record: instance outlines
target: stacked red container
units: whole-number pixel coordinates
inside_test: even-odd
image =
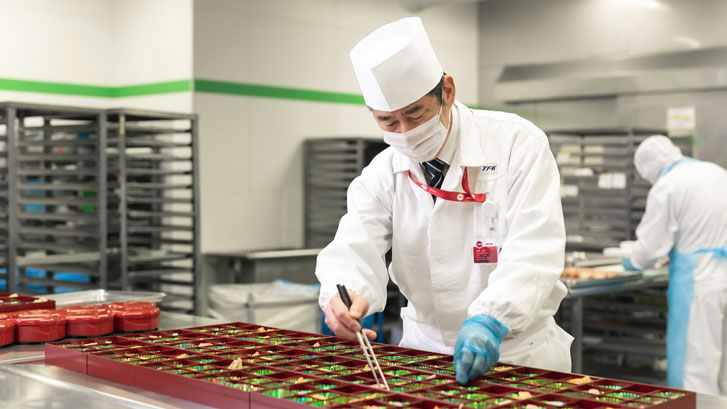
[[[66,333],[66,317],[64,313],[56,310],[29,310],[17,312],[14,320],[15,326],[15,338],[16,342],[24,343],[37,342],[45,342],[57,340],[65,337]]]
[[[44,298],[38,298],[14,293],[0,292],[0,312],[4,313],[22,310],[35,309],[55,309],[55,301]]]
[[[114,315],[108,307],[96,305],[81,305],[67,307],[60,309],[67,317],[66,335],[73,337],[83,337],[104,335],[113,332],[114,328]]]
[[[140,302],[119,302],[104,305],[113,312],[114,318],[114,330],[121,332],[146,331],[158,328],[159,324],[159,317],[160,311],[153,302]]]

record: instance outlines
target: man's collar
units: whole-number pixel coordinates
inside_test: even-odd
[[[440,153],[437,157],[449,165],[452,163],[459,144],[459,114],[457,106],[454,102],[450,110],[451,114],[451,127],[448,135],[445,141],[445,143]]]

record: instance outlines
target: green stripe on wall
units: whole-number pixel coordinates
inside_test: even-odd
[[[203,79],[188,79],[115,87],[38,81],[0,78],[0,90],[65,95],[108,98],[120,98],[192,91],[219,94],[309,101],[318,102],[361,105],[365,104],[361,94],[344,93],[244,83]],[[467,105],[476,109],[481,107],[473,105]]]
[[[190,79],[116,87],[62,83],[13,79],[0,78],[0,90],[41,93],[92,97],[111,98],[116,98],[147,95],[165,94],[166,93],[191,91],[191,81]]]
[[[143,84],[139,85],[123,86],[114,88],[113,98],[117,98],[137,96],[161,94],[190,91],[192,80],[187,79],[181,80],[155,83]]]
[[[301,100],[336,103],[363,105],[365,101],[361,95],[355,94],[332,92],[304,89],[282,87],[222,81],[203,79],[194,79],[194,88],[195,92],[202,92],[246,96]]]
[[[30,92],[67,95],[71,95],[95,97],[113,98],[113,87],[59,83],[0,78],[0,89],[10,91]]]

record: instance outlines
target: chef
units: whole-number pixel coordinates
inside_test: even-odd
[[[559,279],[564,263],[565,232],[559,192],[559,173],[544,132],[515,114],[471,109],[455,99],[455,79],[443,71],[419,17],[411,17],[385,25],[360,41],[349,53],[365,102],[389,147],[375,157],[349,187],[347,195],[347,214],[342,217],[334,240],[318,255],[316,274],[322,285],[319,302],[325,313],[327,325],[339,336],[355,338],[354,332],[361,329],[356,319],[384,310],[389,276],[398,286],[409,303],[402,310],[403,332],[400,346],[454,355],[457,379],[462,385],[488,371],[497,361],[561,371],[571,371],[570,346],[572,339],[552,319],[567,291]],[[353,301],[350,310],[342,303],[335,284],[346,285]],[[392,263],[387,267],[384,255],[391,249]],[[366,333],[373,340],[373,330]]]

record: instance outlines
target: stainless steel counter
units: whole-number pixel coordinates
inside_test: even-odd
[[[82,374],[54,366],[46,366],[42,360],[33,362],[0,366],[0,406],[7,408],[88,409],[127,408],[177,408],[206,409],[210,407],[172,397]]]

